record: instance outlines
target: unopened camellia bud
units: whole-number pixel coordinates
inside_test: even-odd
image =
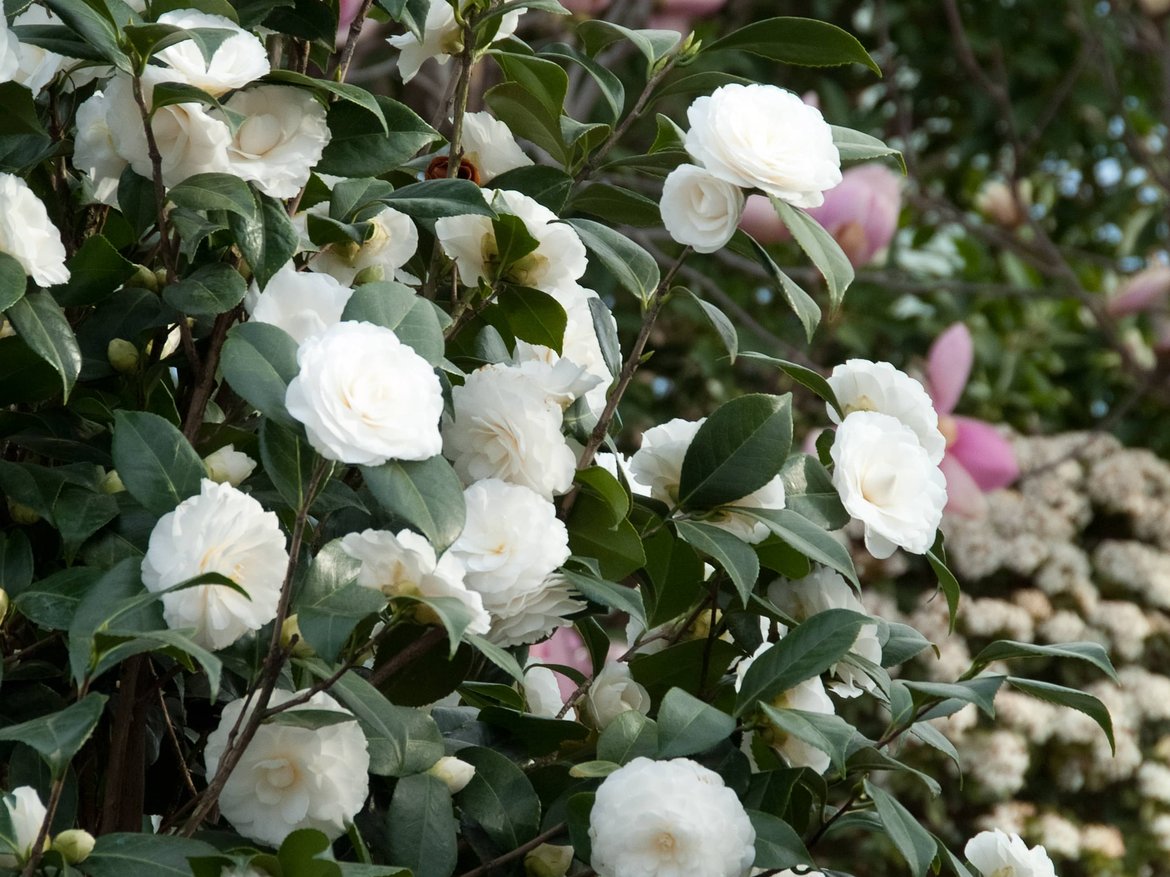
[[[529,877],[564,877],[572,863],[573,853],[572,846],[544,843],[529,852],[524,859],[525,870]]]
[[[110,469],[103,478],[99,485],[102,493],[109,494],[114,494],[125,491],[125,487],[116,469]]]
[[[984,216],[996,224],[1006,228],[1014,228],[1024,223],[1031,196],[1031,187],[1029,181],[1022,181],[1018,186],[1018,199],[1008,184],[999,180],[989,180],[982,185],[975,198],[976,209]]]
[[[59,833],[52,841],[51,849],[60,853],[69,864],[77,864],[88,858],[95,845],[95,838],[88,832],[81,829],[71,829]]]
[[[476,773],[474,766],[453,756],[443,756],[428,771],[428,773],[443,781],[447,786],[452,795],[464,789]]]
[[[287,649],[292,643],[292,656],[303,658],[314,656],[314,651],[305,640],[299,628],[298,615],[292,614],[284,620],[281,630],[281,645]]]
[[[228,483],[236,487],[251,475],[257,465],[256,461],[243,452],[236,451],[233,444],[229,444],[218,449],[203,459],[204,466],[209,478],[218,483]]]
[[[161,287],[158,274],[144,265],[139,264],[135,266],[135,273],[127,280],[125,286],[130,287],[143,288],[153,292],[158,292]],[[165,272],[161,282],[165,284]]]
[[[0,622],[3,622],[7,615],[10,604],[10,600],[6,591],[2,588],[0,588]]]
[[[9,498],[7,502],[9,514],[14,523],[29,525],[34,524],[39,521],[41,516],[35,510],[28,506]]]
[[[375,282],[379,282],[385,279],[385,271],[382,265],[370,265],[358,272],[355,276],[352,285],[356,287],[368,283]]]
[[[131,374],[137,370],[139,363],[139,352],[136,346],[129,341],[121,338],[113,338],[107,346],[107,357],[110,364],[116,371],[122,374]]]
[[[165,269],[158,269],[153,272],[155,279],[155,289],[160,290],[168,284],[168,277]]]

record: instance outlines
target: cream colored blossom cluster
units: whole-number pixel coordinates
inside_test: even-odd
[[[890,596],[867,597],[868,609],[913,625],[939,647],[924,652],[917,671],[936,681],[952,680],[969,668],[972,657],[989,641],[1003,639],[1048,644],[1090,640],[1104,645],[1118,670],[1120,684],[1101,679],[1068,662],[1030,666],[1025,675],[1079,688],[1099,697],[1114,721],[1116,755],[1089,716],[1055,707],[1003,685],[995,701],[997,716],[994,726],[971,706],[935,723],[957,747],[966,776],[956,833],[995,827],[1044,845],[1058,864],[1076,862],[1085,874],[1130,874],[1139,860],[1145,875],[1170,874],[1165,854],[1170,851],[1170,675],[1162,675],[1170,639],[1170,463],[1143,449],[1127,448],[1111,437],[1085,433],[1013,440],[1023,475],[1015,487],[989,495],[986,516],[944,519],[948,559],[965,588],[955,633],[949,636],[946,601],[925,595],[914,608],[900,614]],[[985,673],[1010,673],[1009,667],[993,665]],[[1094,802],[1083,807],[1068,806],[1078,800]]]

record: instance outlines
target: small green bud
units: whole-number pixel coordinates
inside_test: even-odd
[[[366,283],[379,282],[385,279],[385,272],[383,266],[379,265],[371,265],[363,269],[356,274],[352,285],[356,287]]]
[[[529,852],[524,859],[524,865],[526,873],[530,877],[564,877],[570,867],[573,857],[573,847],[544,843]]]
[[[299,628],[298,618],[296,614],[291,614],[284,620],[281,630],[281,646],[287,648],[292,644],[292,655],[296,657],[305,658],[313,656],[315,652],[312,648],[304,639]]]
[[[7,503],[10,516],[15,523],[29,525],[37,523],[41,518],[40,514],[30,507],[8,497]]]
[[[6,591],[2,588],[0,588],[0,623],[4,620],[7,615],[10,604],[10,600]]]
[[[161,289],[160,282],[157,272],[153,271],[144,265],[139,264],[135,266],[135,273],[127,280],[125,285],[129,287],[143,288],[156,293]],[[166,279],[164,271],[161,282],[165,285]]]
[[[77,864],[88,858],[95,845],[95,838],[85,830],[79,829],[71,829],[59,833],[52,841],[51,849],[60,853],[69,864]]]
[[[122,374],[132,374],[137,370],[139,363],[139,352],[136,346],[131,342],[121,338],[113,338],[107,346],[107,357],[110,364],[116,371]]]
[[[169,279],[165,269],[157,269],[153,272],[155,279],[155,289],[160,290],[168,285]]]
[[[106,494],[114,494],[125,491],[125,487],[117,471],[112,468],[103,478],[100,484],[100,490]]]

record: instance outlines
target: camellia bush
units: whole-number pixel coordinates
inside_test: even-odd
[[[898,800],[906,781],[938,794],[939,779],[900,759],[909,738],[954,756],[953,744],[929,721],[990,700],[1001,686],[1086,714],[1112,743],[1110,715],[1090,692],[1012,674],[1012,660],[1046,656],[1114,674],[1102,645],[991,641],[949,680],[903,681],[898,669],[932,646],[914,627],[863,611],[858,572],[838,532],[854,519],[873,558],[916,554],[937,578],[951,625],[961,596],[936,532],[948,497],[940,420],[923,386],[887,363],[854,358],[825,375],[764,352],[740,352],[734,322],[676,281],[689,256],[730,249],[761,264],[807,338],[846,292],[854,272],[839,243],[809,214],[842,179],[841,161],[898,158],[877,139],[829,124],[817,109],[785,89],[719,71],[740,53],[811,67],[877,64],[846,31],[808,18],[763,19],[712,40],[568,17],[556,0],[363,1],[338,39],[338,9],[313,0],[54,1],[9,11],[0,39],[0,304],[6,317],[0,347],[3,642],[0,867],[29,875],[275,875],[722,875],[873,872],[839,853],[859,833],[896,849],[911,874],[1052,875],[1048,854],[998,830],[950,850]],[[792,448],[792,395],[742,394],[697,420],[669,419],[631,442],[618,413],[664,311],[697,302],[732,357],[754,357],[805,398],[820,397],[833,427],[812,455]],[[423,113],[346,81],[370,17],[387,20],[401,81],[445,61],[449,84]],[[810,295],[738,226],[747,194],[763,195],[825,283]],[[587,646],[589,672],[529,657],[528,647],[571,625]],[[665,229],[662,260],[635,241],[631,227]],[[610,304],[640,315],[620,336]],[[616,57],[637,59],[637,79],[612,73]],[[655,112],[667,98],[685,103],[685,119]],[[578,119],[574,88],[600,96]],[[574,683],[564,699],[553,671]]]

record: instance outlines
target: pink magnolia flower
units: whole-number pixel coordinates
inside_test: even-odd
[[[969,330],[961,323],[956,323],[943,332],[930,347],[927,366],[927,387],[939,417],[939,428],[947,440],[946,452],[940,466],[946,478],[948,497],[947,511],[968,516],[977,516],[985,510],[984,493],[1007,486],[1019,477],[1019,468],[1013,449],[991,423],[952,414],[967,382],[973,362],[973,343]]]
[[[547,639],[529,647],[529,661],[535,663],[567,666],[579,671],[588,677],[592,672],[592,661],[585,643],[576,630],[570,627],[560,627]],[[567,698],[577,690],[577,683],[565,675],[554,670],[562,697]]]
[[[874,161],[854,166],[844,171],[841,184],[826,192],[823,206],[806,211],[834,237],[855,267],[866,265],[889,246],[897,229],[901,205],[902,177],[885,165]],[[776,243],[790,237],[766,197],[754,195],[749,197],[739,226],[762,243]]]
[[[1156,352],[1163,353],[1170,351],[1170,272],[1170,266],[1154,264],[1131,276],[1107,303],[1107,310],[1110,315],[1117,317],[1143,313],[1148,314],[1153,334],[1153,347]]]

